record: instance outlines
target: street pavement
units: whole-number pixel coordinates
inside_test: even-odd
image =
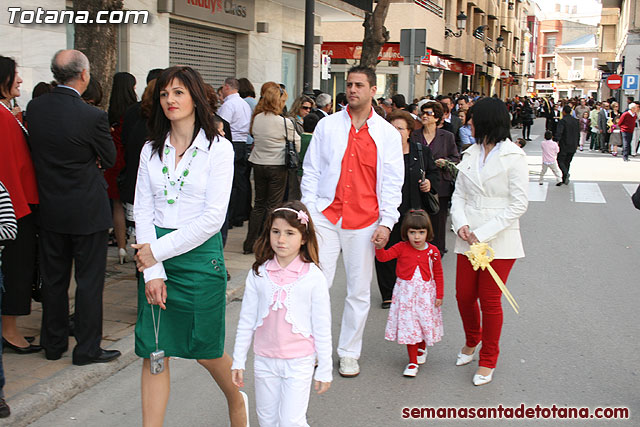
[[[545,121],[538,119],[531,133],[537,137],[525,147],[530,165],[531,191],[535,196],[520,223],[527,257],[516,262],[507,284],[520,306],[519,316],[504,302],[504,321],[500,359],[491,384],[476,388],[470,383],[478,362],[462,367],[455,367],[456,354],[465,342],[455,300],[455,256],[452,252],[455,235],[447,233],[449,252],[443,259],[445,284],[443,341],[430,348],[428,359],[416,378],[403,378],[402,372],[407,362],[406,347],[383,340],[387,311],[379,308],[380,298],[374,281],[372,285],[372,305],[365,333],[360,376],[350,379],[338,377],[336,360],[332,388],[323,396],[311,395],[308,413],[308,424],[318,426],[399,426],[407,424],[430,423],[449,425],[519,425],[518,420],[404,420],[402,416],[404,407],[475,407],[518,406],[597,407],[628,407],[631,415],[630,420],[595,420],[563,421],[573,425],[637,425],[640,348],[637,330],[640,266],[640,213],[631,204],[629,194],[640,181],[640,156],[625,164],[621,159],[598,153],[579,152],[573,160],[570,186],[556,187],[550,171],[543,187],[537,183],[540,166],[540,143]],[[64,403],[31,425],[37,426],[132,426],[141,424],[139,384],[141,361],[135,362]],[[203,368],[193,360],[171,360],[172,390],[165,426],[226,426],[228,422],[223,395]],[[331,290],[334,344],[337,340],[345,293],[344,269],[339,267]],[[227,351],[231,353],[241,302],[233,301],[227,307]],[[245,388],[251,400],[251,424],[257,426],[250,355]],[[225,257],[239,269],[243,263],[249,270],[251,258],[231,252]],[[556,426],[561,420],[535,420],[536,425]],[[246,228],[230,230],[238,241]]]

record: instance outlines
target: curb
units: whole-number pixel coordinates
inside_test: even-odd
[[[122,355],[114,361],[108,363],[79,366],[71,365],[50,377],[28,388],[10,399],[11,416],[1,421],[0,425],[10,427],[23,427],[29,425],[91,387],[106,379],[140,359],[135,353],[135,335],[132,333],[112,344],[108,349],[116,349],[121,351]],[[227,304],[242,298],[245,286],[244,275],[233,279],[227,284]]]

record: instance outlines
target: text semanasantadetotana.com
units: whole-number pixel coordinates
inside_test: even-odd
[[[537,419],[541,418],[564,419],[627,419],[631,416],[628,407],[600,407],[593,409],[586,407],[559,407],[555,405],[548,407],[539,405],[527,407],[524,403],[517,407],[508,407],[501,405],[494,407],[402,407],[402,418],[407,419],[488,419]]]
[[[143,10],[103,10],[99,11],[95,14],[95,18],[91,17],[90,11],[84,10],[46,10],[39,7],[35,10],[25,9],[18,7],[9,7],[9,24],[94,24],[121,24],[138,23],[147,24],[149,17],[149,11]]]

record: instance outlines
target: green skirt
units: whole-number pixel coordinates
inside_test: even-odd
[[[224,263],[221,234],[218,233],[198,247],[184,254],[162,261],[167,277],[167,293],[166,310],[161,310],[158,306],[151,306],[146,300],[144,278],[141,274],[138,286],[138,312],[135,330],[135,353],[142,358],[149,358],[150,353],[156,350],[154,329],[151,308],[153,307],[156,321],[158,321],[158,310],[162,311],[160,324],[158,348],[165,351],[165,355],[190,359],[213,359],[221,357],[224,351],[226,294],[226,269]],[[156,227],[156,233],[159,238],[175,230]]]

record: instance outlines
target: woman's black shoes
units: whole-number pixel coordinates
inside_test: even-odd
[[[383,301],[381,305],[381,308],[384,309],[389,309],[391,305],[391,301]]]
[[[3,399],[5,398],[0,398],[0,418],[6,418],[10,416],[10,409],[5,400]]]
[[[7,348],[11,349],[15,352],[19,354],[29,354],[38,352],[42,350],[42,346],[38,345],[34,345],[30,343],[28,347],[22,347],[16,346],[7,341],[6,339],[2,338],[3,350]]]

